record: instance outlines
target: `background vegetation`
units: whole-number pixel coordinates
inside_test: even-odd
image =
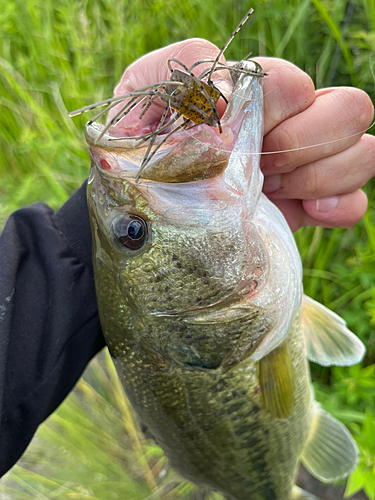
[[[291,0],[205,0],[31,0],[0,0],[0,227],[9,213],[24,205],[43,200],[56,210],[74,191],[88,175],[89,160],[83,136],[83,128],[86,116],[70,120],[66,112],[110,96],[125,67],[146,52],[179,40],[195,36],[204,37],[221,46],[238,21],[251,5],[256,12],[228,50],[227,58],[239,59],[251,50],[253,54],[282,57],[293,62],[309,73],[318,87],[334,85],[352,85],[366,90],[374,100],[375,0]],[[53,416],[42,426],[23,461],[0,483],[1,498],[22,499],[72,498],[77,499],[143,499],[163,483],[165,460],[159,448],[143,439],[132,423],[131,414],[110,364],[103,359],[94,361],[75,391]],[[369,210],[364,220],[348,231],[303,228],[296,235],[304,265],[305,292],[344,317],[350,327],[367,345],[368,351],[363,364],[346,369],[311,366],[317,398],[325,408],[349,427],[360,447],[361,457],[357,470],[351,475],[347,488],[348,494],[363,488],[369,498],[375,499],[375,333],[375,197],[373,180],[366,188],[369,199]],[[191,495],[192,486],[185,484],[170,493],[171,497]],[[175,481],[173,472],[169,471],[164,481]]]

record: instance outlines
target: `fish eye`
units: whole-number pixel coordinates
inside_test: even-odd
[[[116,239],[120,245],[132,250],[138,250],[144,245],[147,239],[148,230],[146,221],[137,215],[127,214],[116,219],[113,226],[114,234]]]

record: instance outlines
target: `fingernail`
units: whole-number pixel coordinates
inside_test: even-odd
[[[273,193],[279,189],[281,185],[281,174],[277,174],[275,175],[266,176],[264,180],[263,191],[265,193]]]
[[[321,212],[327,213],[333,211],[337,206],[339,201],[337,196],[326,198],[316,200],[316,211]]]

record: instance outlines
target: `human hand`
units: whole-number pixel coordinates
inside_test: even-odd
[[[367,197],[360,189],[375,173],[375,137],[362,133],[371,123],[374,108],[367,94],[356,88],[336,88],[315,90],[310,77],[296,66],[284,60],[272,58],[255,58],[268,75],[264,82],[265,125],[263,153],[276,152],[262,156],[261,165],[265,178],[264,191],[283,213],[293,231],[304,225],[317,225],[325,227],[351,227],[363,216],[367,207]],[[214,59],[218,52],[218,48],[204,39],[192,39],[174,44],[145,55],[128,67],[115,91],[115,95],[125,94],[150,84],[169,79],[168,59],[174,57],[188,66],[201,59]],[[139,122],[138,109],[131,111],[121,123],[121,128],[131,128],[134,134],[145,133],[150,125],[159,121],[165,106],[156,102]],[[225,109],[225,103],[221,98],[217,105],[220,117]],[[287,153],[277,153],[277,151],[306,148]],[[115,113],[115,108],[108,114],[111,118]],[[308,147],[323,143],[327,144],[310,148]],[[219,74],[217,78],[225,78]]]
[[[375,136],[363,133],[370,125],[373,117],[374,109],[369,96],[359,89],[350,87],[340,87],[315,90],[310,77],[296,66],[284,60],[268,58],[256,58],[268,75],[264,82],[265,126],[263,152],[281,151],[302,148],[307,148],[286,153],[264,154],[261,159],[261,167],[265,177],[263,190],[283,213],[293,231],[302,226],[313,225],[328,227],[350,227],[359,221],[367,210],[367,196],[360,189],[367,181],[375,175]]]

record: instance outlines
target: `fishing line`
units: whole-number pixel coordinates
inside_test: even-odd
[[[312,145],[299,147],[300,148],[294,148],[283,150],[267,152],[254,152],[245,153],[247,152],[242,152],[238,155],[233,151],[219,148],[209,145],[209,143],[201,141],[195,137],[193,137],[191,133],[190,136],[197,142],[216,151],[229,153],[236,156],[241,156],[266,155],[286,153],[309,149],[335,143],[360,135],[362,135],[372,128],[375,124],[375,119],[368,128],[356,133],[340,138]],[[187,131],[183,131],[188,135]]]

